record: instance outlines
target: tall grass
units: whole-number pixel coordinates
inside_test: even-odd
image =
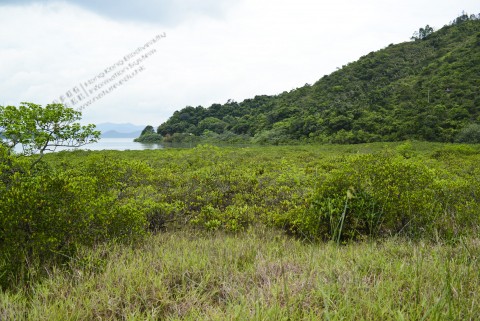
[[[478,260],[480,252],[480,239],[463,240],[454,246],[396,239],[350,244],[341,247],[334,243],[308,244],[283,235],[279,231],[256,227],[237,235],[209,234],[189,231],[164,233],[146,238],[143,244],[134,246],[107,244],[82,251],[69,267],[50,271],[51,277],[27,290],[18,289],[0,294],[0,320],[320,320],[480,320],[480,265]]]

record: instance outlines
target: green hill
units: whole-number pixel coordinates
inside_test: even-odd
[[[446,142],[451,142],[462,137],[467,140],[470,132],[480,131],[475,123],[480,122],[480,16],[464,14],[434,33],[428,26],[420,29],[412,41],[389,46],[381,50],[368,54],[310,85],[274,96],[257,96],[239,103],[232,101],[207,107],[187,107],[175,112],[169,119],[157,128],[157,133],[163,136],[165,141],[179,141],[200,137],[222,141],[245,141],[276,144],[298,142],[356,143],[378,141],[394,141],[411,139]]]

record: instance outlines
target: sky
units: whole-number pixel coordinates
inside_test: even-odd
[[[428,24],[438,30],[463,12],[480,14],[480,3],[476,0],[405,0],[401,1],[379,0],[350,1],[346,0],[142,0],[68,1],[0,0],[0,105],[18,105],[22,102],[31,102],[43,105],[59,101],[83,112],[83,123],[98,123],[110,122],[157,126],[168,119],[174,112],[188,106],[209,106],[214,103],[224,103],[231,99],[239,102],[257,95],[274,95],[313,83],[324,76],[372,51],[409,40],[415,31]]]

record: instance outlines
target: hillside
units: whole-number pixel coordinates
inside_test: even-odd
[[[164,123],[157,128],[157,133],[163,136],[164,141],[182,141],[199,137],[221,141],[247,141],[259,143],[290,143],[298,141],[309,142],[355,143],[379,141],[396,141],[410,139],[445,142],[453,142],[465,128],[480,121],[480,23],[479,16],[462,15],[446,26],[435,32],[421,35],[412,41],[389,46],[376,52],[372,52],[309,85],[274,96],[257,96],[239,103],[232,101],[222,104],[214,104],[208,108],[188,106],[176,112]]]

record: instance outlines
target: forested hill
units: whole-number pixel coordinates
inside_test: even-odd
[[[310,85],[274,96],[257,96],[239,103],[231,101],[224,104],[214,104],[208,108],[198,107],[187,107],[174,113],[169,120],[159,126],[157,132],[167,141],[177,141],[198,136],[228,141],[245,140],[262,143],[290,143],[296,141],[347,143],[356,143],[378,141],[394,141],[410,139],[451,142],[470,129],[480,122],[480,15],[462,15],[448,25],[435,32],[427,26],[419,30],[412,41],[389,46],[381,50],[368,54]]]

